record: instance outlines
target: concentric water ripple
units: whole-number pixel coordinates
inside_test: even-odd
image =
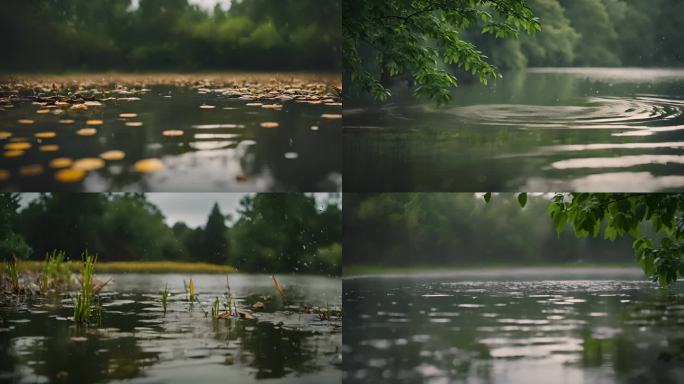
[[[454,105],[443,107],[412,97],[406,88],[395,87],[392,102],[375,108],[363,104],[345,103],[344,146],[345,189],[349,191],[479,191],[484,190],[517,191],[526,189],[538,191],[568,191],[585,190],[619,192],[651,192],[684,189],[684,71],[675,70],[613,69],[550,69],[508,73],[492,87],[484,88],[478,84],[468,84],[454,91]]]

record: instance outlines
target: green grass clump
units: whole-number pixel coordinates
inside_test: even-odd
[[[218,318],[220,313],[219,306],[219,299],[220,298],[216,297],[212,305],[211,314],[212,314],[212,318]]]
[[[51,254],[47,254],[43,266],[43,270],[40,282],[40,289],[43,294],[47,292],[51,288],[69,287],[71,280],[71,272],[68,265],[65,262],[65,252],[54,250]]]
[[[19,292],[20,290],[19,281],[19,277],[17,267],[17,260],[14,256],[11,260],[6,263],[6,269],[11,285],[13,292]]]
[[[84,255],[84,260],[81,271],[81,290],[77,297],[74,310],[74,320],[78,323],[87,323],[90,318],[92,307],[92,303],[93,286],[92,282],[93,272],[97,257],[93,255],[91,255],[86,251]]]

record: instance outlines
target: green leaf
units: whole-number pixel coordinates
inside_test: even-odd
[[[518,194],[517,198],[521,208],[524,208],[526,206],[527,200],[527,193],[523,192],[523,193]]]
[[[486,203],[489,203],[491,199],[491,192],[486,192],[488,193],[485,193],[483,197]]]

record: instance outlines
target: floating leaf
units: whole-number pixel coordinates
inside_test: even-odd
[[[527,202],[527,193],[519,193],[517,197],[519,203],[522,208],[524,208]]]
[[[65,169],[58,171],[55,175],[55,179],[60,182],[69,183],[80,182],[85,177],[86,173],[85,171],[78,169]]]
[[[2,169],[0,169],[0,182],[5,181],[9,179],[11,175],[9,171]]]
[[[254,317],[249,313],[244,311],[238,310],[236,310],[236,312],[239,316],[240,318],[247,319],[253,319]]]
[[[31,144],[27,142],[13,142],[9,143],[8,143],[3,147],[7,150],[18,151],[28,150],[27,149],[31,148]]]
[[[181,136],[185,133],[181,130],[166,130],[162,132],[162,136],[173,137]]]
[[[123,151],[117,150],[109,150],[99,155],[102,159],[110,161],[114,161],[121,160],[125,158],[125,154]]]
[[[39,150],[42,152],[54,152],[58,151],[60,147],[57,145],[51,144],[49,145],[43,145],[39,147]]]
[[[342,119],[342,114],[322,114],[321,117],[323,119],[328,119],[332,120],[337,119]]]
[[[267,129],[275,128],[279,127],[279,123],[275,122],[263,122],[260,124],[261,128],[269,128]]]
[[[129,127],[138,127],[143,126],[143,123],[141,122],[126,122],[125,125]]]
[[[66,158],[62,157],[64,158],[56,158],[52,160],[49,164],[50,167],[55,169],[64,168],[70,167],[73,163],[73,160],[70,158]]]
[[[34,120],[26,119],[20,119],[16,121],[18,122],[16,123],[21,124],[27,125],[30,124],[34,124]]]
[[[96,134],[97,132],[97,130],[93,128],[84,128],[76,131],[77,134],[81,136],[92,136]]]
[[[139,115],[136,113],[121,113],[120,112],[119,117],[124,118],[135,118]]]
[[[278,104],[264,104],[260,107],[266,109],[281,109],[282,107],[282,105]]]
[[[265,306],[263,302],[259,301],[251,305],[252,309],[263,309]]]
[[[22,176],[28,176],[26,177],[36,176],[42,174],[44,170],[44,167],[40,164],[33,164],[29,165],[26,165],[19,168],[19,174]]]
[[[483,197],[486,203],[489,203],[491,199],[492,194],[490,193],[492,192],[488,192],[486,193],[485,193]]]
[[[75,120],[71,119],[62,119],[58,121],[61,124],[71,124],[75,123]]]
[[[22,156],[25,152],[21,150],[9,150],[4,153],[4,156],[8,158],[12,158]]]
[[[52,138],[56,137],[56,133],[52,131],[47,131],[45,132],[39,132],[34,134],[35,137],[43,139]]]
[[[103,124],[103,120],[93,119],[92,120],[88,120],[86,121],[86,125],[97,126],[99,126]]]
[[[151,173],[159,171],[164,169],[164,164],[161,160],[152,158],[150,159],[145,159],[137,161],[134,165],[135,170],[142,173]]]
[[[84,158],[76,160],[73,164],[71,168],[86,171],[91,171],[99,169],[105,166],[104,160],[97,158]]]

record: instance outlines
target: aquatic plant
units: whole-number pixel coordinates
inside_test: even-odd
[[[167,304],[168,298],[170,294],[168,290],[168,286],[166,283],[165,286],[164,291],[161,292],[161,296],[162,300],[163,311],[166,312],[167,308]]]
[[[92,303],[92,298],[93,286],[92,281],[94,266],[96,262],[97,256],[91,255],[86,251],[84,255],[84,259],[81,271],[81,289],[76,300],[74,310],[74,320],[79,323],[87,323],[90,319]]]
[[[229,282],[229,278],[227,274],[226,279],[227,289],[225,295],[226,301],[225,299],[224,307],[227,313],[231,315],[234,313],[234,309],[232,293]]]
[[[47,292],[50,287],[59,287],[68,286],[71,281],[71,272],[65,262],[65,252],[56,250],[51,253],[46,254],[46,257],[43,263],[43,269],[40,284],[40,290],[43,294]]]
[[[272,279],[274,283],[276,291],[278,292],[280,296],[284,303],[288,302],[286,300],[285,293],[283,288],[278,281],[275,276],[276,275],[272,275]]]
[[[195,293],[194,284],[192,278],[190,278],[188,288],[189,295],[188,293],[188,299],[191,303],[193,302],[195,297]]]
[[[6,270],[8,274],[12,289],[15,293],[20,291],[18,271],[17,268],[17,259],[15,255],[11,260],[6,263]]]
[[[220,313],[219,306],[219,299],[220,298],[216,297],[212,305],[211,314],[212,314],[212,318],[218,318]]]

